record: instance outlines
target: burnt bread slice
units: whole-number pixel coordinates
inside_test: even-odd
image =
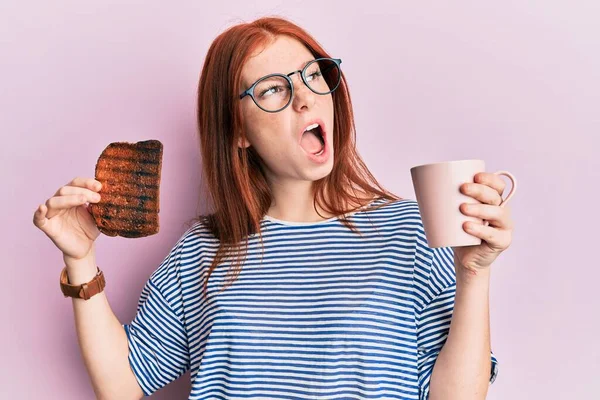
[[[118,236],[130,238],[144,237],[158,233],[159,229],[159,201],[163,146],[159,140],[148,140],[135,143],[119,142],[110,143],[104,150],[97,161],[94,178],[102,183],[102,187],[100,191],[101,199],[98,203],[89,203],[89,209],[100,231],[108,236]]]

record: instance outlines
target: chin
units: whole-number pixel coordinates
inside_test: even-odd
[[[332,171],[333,167],[333,163],[332,158],[326,163],[317,167],[313,167],[313,168],[307,171],[308,180],[313,181],[313,182],[324,178],[330,175]]]

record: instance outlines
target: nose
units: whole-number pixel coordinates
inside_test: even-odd
[[[299,73],[292,75],[291,79],[294,85],[294,98],[292,103],[292,107],[297,111],[301,111],[303,109],[312,109],[316,101],[316,94],[309,89],[304,83]],[[294,78],[296,80],[294,83]]]

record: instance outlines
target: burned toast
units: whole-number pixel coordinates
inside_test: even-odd
[[[89,208],[100,231],[109,236],[120,236],[130,238],[137,238],[156,234],[159,230],[159,201],[163,146],[159,140],[148,140],[135,143],[119,142],[110,143],[104,150],[97,161],[94,178],[103,184],[100,191],[101,199],[98,203],[90,203]]]

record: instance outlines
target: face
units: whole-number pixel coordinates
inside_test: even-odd
[[[241,147],[252,146],[262,159],[269,183],[285,184],[293,182],[310,182],[323,178],[331,172],[333,165],[333,107],[332,94],[320,95],[313,92],[302,82],[301,75],[298,73],[291,76],[294,87],[294,96],[288,107],[276,113],[265,112],[257,106],[248,95],[241,100],[242,113],[248,140],[237,143]],[[297,40],[284,36],[279,36],[276,40],[249,59],[242,69],[242,88],[246,89],[263,76],[274,73],[288,74],[293,71],[300,70],[311,60],[315,58],[305,46]],[[315,120],[320,120],[323,124],[325,140],[325,160],[315,159],[311,152],[306,150],[308,136],[313,134],[303,134],[304,128]],[[313,149],[320,144],[312,141]]]

